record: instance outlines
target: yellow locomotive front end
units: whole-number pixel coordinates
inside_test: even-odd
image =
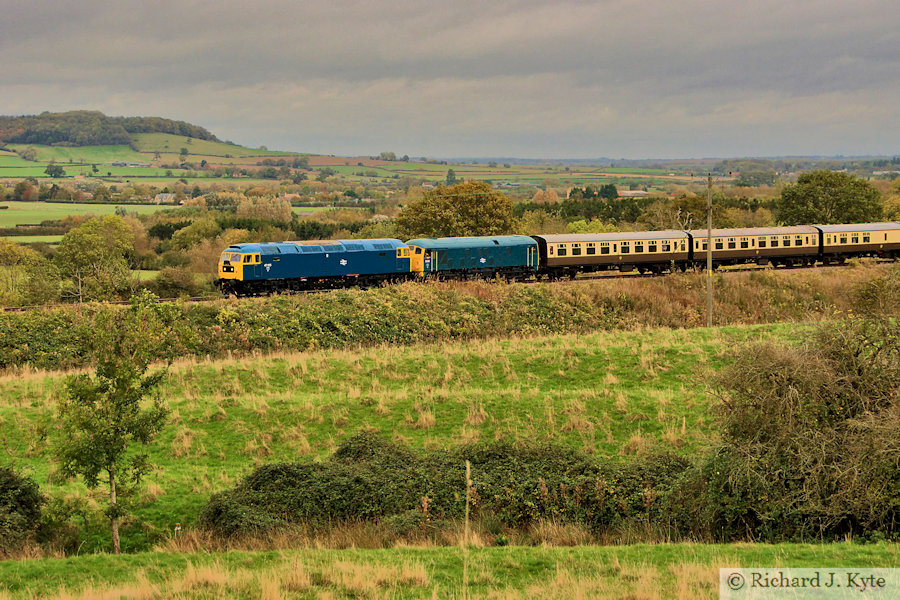
[[[243,257],[242,253],[231,251],[224,251],[220,257],[218,265],[218,278],[221,280],[230,280],[243,281],[243,271],[242,267]]]

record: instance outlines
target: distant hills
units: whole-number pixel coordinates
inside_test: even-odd
[[[204,128],[186,122],[154,117],[109,117],[98,111],[70,111],[59,113],[44,112],[39,115],[17,116],[0,116],[0,143],[29,144],[56,146],[130,145],[133,141],[132,134],[147,133],[164,133],[217,142],[218,138]]]

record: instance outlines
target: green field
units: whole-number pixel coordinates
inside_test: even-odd
[[[58,203],[1,201],[0,206],[8,206],[9,208],[0,210],[0,227],[5,228],[20,225],[38,224],[47,220],[56,220],[73,215],[85,215],[100,216],[114,214],[117,207],[113,204]],[[122,205],[129,213],[146,214],[151,214],[171,207],[161,207],[157,205]]]
[[[24,244],[27,243],[39,243],[58,244],[62,239],[63,235],[31,235],[29,236],[0,236],[0,239],[5,239],[10,241]]]
[[[186,148],[190,155],[196,155],[222,157],[229,155],[236,158],[247,157],[295,156],[300,154],[295,153],[253,149],[240,146],[204,140],[194,139],[176,135],[160,133],[134,134],[135,144],[139,151],[146,155],[155,153],[179,155],[181,148]]]
[[[343,439],[362,429],[371,428],[418,448],[434,448],[470,441],[503,438],[560,442],[604,456],[625,456],[653,449],[670,449],[690,456],[710,442],[712,433],[709,409],[714,401],[704,386],[710,372],[724,363],[727,350],[743,340],[772,336],[790,340],[796,326],[758,326],[716,329],[670,330],[548,337],[511,341],[475,341],[405,347],[276,355],[262,358],[181,364],[174,369],[162,391],[174,412],[173,422],[153,446],[151,453],[163,470],[149,478],[151,495],[137,508],[137,520],[124,534],[123,547],[130,551],[144,549],[179,523],[192,524],[210,493],[226,488],[258,463],[328,456]],[[102,493],[87,493],[80,483],[57,480],[46,444],[36,444],[32,431],[47,426],[63,378],[40,374],[0,377],[0,423],[18,423],[4,437],[7,450],[18,465],[27,467],[46,492],[101,499]],[[85,549],[106,545],[107,533],[102,527],[95,530]]]
[[[121,556],[101,555],[0,563],[0,595],[2,599],[46,598],[96,600],[106,598],[139,599],[165,598],[194,599],[223,598],[266,600],[305,598],[386,598],[407,599],[460,598],[506,600],[554,599],[687,600],[718,598],[719,568],[737,567],[894,568],[900,560],[900,548],[895,544],[858,545],[850,544],[709,545],[675,544],[667,545],[471,548],[466,555],[459,547],[325,550],[319,549],[258,552],[198,553],[155,552]]]
[[[134,151],[128,145],[114,146],[94,146],[60,147],[20,144],[10,144],[6,147],[17,152],[31,147],[36,150],[37,160],[44,163],[52,160],[63,166],[70,162],[85,164],[106,164],[116,161],[147,162],[146,156]]]

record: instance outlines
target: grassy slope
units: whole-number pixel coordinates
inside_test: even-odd
[[[179,155],[181,148],[186,148],[190,155],[223,157],[229,155],[236,157],[293,156],[295,153],[253,149],[225,143],[194,139],[176,135],[160,133],[133,134],[136,146],[141,153],[150,154],[154,153]]]
[[[152,446],[152,459],[163,468],[151,476],[135,521],[125,534],[124,548],[135,551],[170,531],[176,522],[191,524],[211,492],[228,487],[257,463],[328,456],[341,440],[363,428],[372,428],[417,447],[434,448],[466,441],[499,437],[562,442],[607,456],[630,454],[653,448],[670,448],[687,454],[697,451],[711,436],[709,408],[712,401],[705,388],[709,371],[722,363],[727,349],[745,339],[773,335],[786,340],[795,335],[796,326],[759,326],[701,330],[668,330],[547,337],[507,341],[477,341],[405,347],[306,353],[175,366],[162,392],[173,410],[173,422]],[[0,420],[5,448],[15,463],[33,474],[46,493],[85,497],[89,503],[102,500],[102,493],[87,494],[79,482],[61,482],[50,462],[51,452],[42,432],[48,432],[55,397],[64,381],[60,376],[20,375],[0,378]],[[106,531],[101,526],[87,548],[105,544]]]
[[[0,591],[0,598],[72,598],[60,589],[83,590],[83,600],[106,598],[238,598],[242,599],[315,598],[449,598],[462,596],[463,551],[456,547],[377,550],[309,550],[270,552],[233,552],[217,554],[150,553],[121,556],[93,555],[66,559],[0,563],[0,585],[9,589],[9,595]],[[470,598],[518,599],[537,598],[630,598],[634,600],[718,598],[718,569],[733,567],[765,567],[884,568],[899,564],[900,546],[887,544],[869,545],[836,544],[823,546],[794,544],[766,545],[701,545],[680,544],[601,547],[518,547],[471,549],[468,558],[467,591]]]

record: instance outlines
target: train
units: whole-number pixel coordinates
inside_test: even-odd
[[[281,292],[377,285],[414,279],[444,279],[503,278],[512,280],[576,278],[579,274],[610,270],[661,273],[706,268],[709,235],[707,230],[668,230],[658,231],[575,234],[509,235],[446,238],[388,239],[332,240],[232,244],[219,257],[217,286],[224,295],[247,296],[268,295]],[[900,258],[900,222],[834,225],[787,226],[759,228],[712,229],[712,267],[746,264],[782,266],[809,266],[817,264],[840,264],[853,257]]]

